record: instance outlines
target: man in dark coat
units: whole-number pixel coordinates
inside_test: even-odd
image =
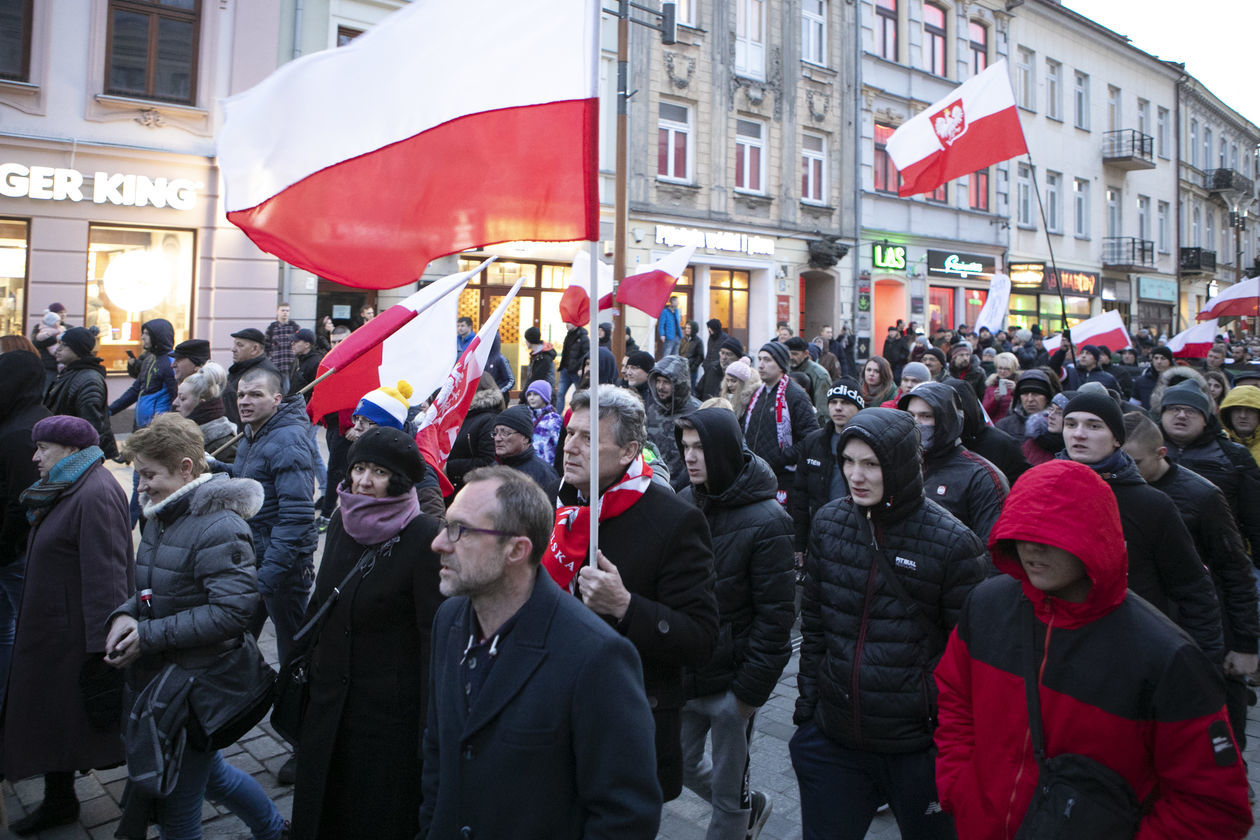
[[[789,746],[801,793],[804,837],[863,837],[879,805],[889,803],[904,837],[954,838],[952,822],[939,806],[934,777],[932,670],[970,590],[986,576],[985,549],[975,534],[924,494],[919,440],[913,420],[902,411],[872,407],[859,412],[841,431],[839,446],[849,495],[822,507],[811,529],[801,610],[802,641],[794,722],[799,726]],[[901,591],[888,580],[895,574]]]
[[[944,383],[926,382],[916,387],[913,392],[900,397],[898,408],[909,413],[916,423],[923,448],[923,478],[926,494],[965,524],[987,545],[988,535],[1000,512],[1009,487],[1004,477],[993,464],[963,447],[960,441],[963,423],[962,413],[953,389]]]
[[[23,492],[41,477],[32,459],[36,449],[31,437],[31,430],[36,423],[50,414],[40,401],[44,389],[45,371],[39,356],[28,352],[12,351],[0,355],[0,381],[5,383],[7,394],[0,406],[0,500],[4,505],[0,528],[0,704],[4,693],[4,681],[8,673],[13,644],[13,635],[21,596],[27,541],[30,525],[21,497]]]
[[[1122,414],[1117,401],[1104,393],[1080,392],[1064,408],[1063,436],[1066,449],[1059,457],[1085,464],[1098,473],[1114,492],[1121,517],[1129,563],[1128,587],[1181,626],[1211,660],[1220,663],[1224,656],[1221,616],[1213,584],[1195,548],[1194,543],[1171,499],[1145,482],[1130,456],[1121,449],[1126,437]]]
[[[882,355],[892,368],[894,381],[900,379],[901,369],[909,360],[909,345],[901,331],[897,326],[889,326],[882,350]]]
[[[281,377],[268,365],[251,370],[238,382],[238,402],[241,419],[246,428],[231,466],[216,462],[211,468],[238,478],[251,478],[263,486],[264,498],[261,509],[249,520],[258,568],[258,590],[262,597],[252,630],[257,637],[269,616],[274,625],[280,662],[286,661],[295,632],[301,627],[314,575],[313,555],[318,539],[313,507],[314,465],[316,460],[302,396],[284,397]]]
[[[522,389],[523,393],[534,381],[543,381],[553,388],[555,387],[555,369],[556,352],[552,344],[543,341],[540,330],[532,326],[525,330],[524,337],[529,350],[529,365],[526,380]]]
[[[1137,401],[1144,408],[1149,410],[1151,397],[1163,373],[1172,367],[1174,360],[1173,351],[1165,346],[1159,346],[1150,351],[1148,365],[1142,369],[1141,373],[1134,378],[1133,386],[1132,399]]]
[[[290,319],[291,306],[288,302],[278,304],[276,320],[270,323],[264,335],[264,350],[268,359],[277,370],[287,372],[291,367],[297,352],[293,345],[299,326]]]
[[[1108,389],[1120,393],[1121,389],[1115,377],[1103,369],[1100,364],[1101,351],[1097,345],[1088,344],[1077,347],[1075,363],[1065,363],[1070,356],[1071,351],[1065,338],[1062,346],[1051,358],[1051,369],[1059,370],[1064,390],[1079,390],[1081,386],[1089,382],[1098,382]]]
[[[1026,430],[1027,421],[1029,417],[1045,410],[1053,397],[1059,391],[1055,384],[1050,382],[1050,375],[1039,369],[1022,372],[1016,383],[1011,411],[1006,416],[996,423],[996,428],[1005,432],[1021,444],[1027,435]]]
[[[544,490],[550,503],[554,506],[560,483],[560,479],[553,467],[539,456],[532,445],[533,425],[532,413],[528,406],[515,405],[501,412],[495,417],[492,435],[496,459],[498,463],[520,471],[531,477]]]
[[[554,531],[543,564],[562,586],[572,586],[587,605],[633,643],[643,661],[644,687],[654,718],[658,777],[666,801],[679,796],[683,780],[679,714],[684,701],[682,677],[683,666],[699,667],[709,661],[718,633],[718,615],[714,592],[712,547],[707,523],[696,507],[681,503],[670,490],[651,480],[641,454],[646,438],[644,407],[632,393],[609,386],[601,386],[598,399],[600,516],[598,566],[583,565],[588,557],[590,501],[596,490],[590,486],[591,399],[589,390],[576,393],[564,448],[564,471]]]
[[[304,328],[296,331],[291,344],[291,348],[294,355],[288,374],[288,394],[297,394],[317,379],[319,365],[325,353],[315,346],[315,336],[313,331]]]
[[[983,408],[972,387],[965,382],[950,378],[943,383],[953,388],[958,397],[963,415],[962,445],[968,450],[984,458],[995,466],[1003,473],[1009,486],[1030,467],[1018,441],[1005,432],[986,423]]]
[[[51,414],[75,416],[87,420],[98,432],[101,448],[107,458],[115,458],[118,453],[109,418],[105,369],[100,358],[93,354],[97,337],[81,326],[67,329],[53,352],[62,368],[45,396],[44,403]]]
[[[948,376],[962,380],[971,385],[979,398],[983,398],[985,387],[986,374],[979,360],[975,355],[970,344],[964,340],[960,340],[949,349]]]
[[[44,774],[44,803],[9,829],[22,836],[77,820],[80,808],[73,787],[77,770],[111,767],[123,762],[121,699],[86,704],[83,683],[113,685],[121,693],[121,680],[105,660],[108,615],[135,591],[132,539],[125,494],[106,468],[95,429],[85,419],[58,415],[39,420],[32,429],[40,480],[21,496],[33,519],[27,546],[28,562],[0,737],[0,771],[13,782],[40,773]]]
[[[706,324],[709,335],[702,367],[703,371],[701,379],[696,391],[696,396],[702,400],[717,395],[723,376],[722,372],[724,368],[719,364],[719,354],[722,343],[727,337],[720,320],[712,317]]]
[[[133,428],[143,428],[158,414],[169,410],[176,393],[177,385],[170,355],[174,345],[174,331],[170,321],[159,318],[145,322],[142,326],[141,333],[144,351],[140,358],[139,373],[129,388],[108,407],[112,416],[135,403],[136,409]]]
[[[1257,612],[1257,593],[1250,560],[1229,507],[1219,489],[1209,481],[1190,470],[1168,461],[1162,435],[1158,426],[1140,412],[1130,412],[1124,416],[1126,439],[1123,449],[1132,457],[1144,480],[1173,500],[1214,583],[1221,612],[1225,648],[1226,706],[1240,752],[1245,752],[1247,740],[1245,727],[1248,698],[1247,678],[1256,671],[1260,621]]]
[[[652,400],[650,380],[651,374],[655,367],[655,359],[649,352],[638,350],[629,353],[623,366],[622,371],[625,387],[632,389],[640,396],[646,408]]]
[[[1193,382],[1188,381],[1167,389],[1162,398],[1159,422],[1168,448],[1168,459],[1199,474],[1220,488],[1228,503],[1241,533],[1249,545],[1253,565],[1260,567],[1260,471],[1247,448],[1228,439],[1211,407],[1210,398]]]
[[[585,362],[590,353],[590,342],[588,332],[584,327],[566,322],[565,326],[567,330],[562,346],[560,359],[559,384],[553,396],[555,408],[563,412],[570,387],[578,385]]]
[[[677,441],[690,483],[679,496],[700,509],[708,521],[714,549],[720,644],[706,665],[686,671],[685,689],[688,700],[682,711],[682,736],[685,784],[714,807],[708,832],[714,837],[741,836],[750,826],[754,836],[768,818],[772,804],[767,794],[748,789],[749,746],[756,710],[766,703],[791,655],[790,632],[795,616],[791,520],[775,500],[777,482],[770,467],[746,447],[732,412],[714,406],[676,420]],[[705,757],[705,740],[712,733],[711,761]]]
[[[242,422],[237,410],[237,397],[238,383],[248,372],[261,367],[276,373],[283,380],[283,374],[274,367],[265,355],[264,348],[265,337],[261,331],[255,328],[246,328],[231,334],[233,341],[232,352],[233,364],[228,368],[226,386],[223,393],[225,416],[239,427]]]
[[[538,566],[551,531],[554,513],[536,484],[512,469],[496,466],[473,471],[448,511],[448,523],[432,544],[443,557],[440,591],[448,597],[434,621],[430,692],[423,742],[422,800],[419,837],[453,837],[652,840],[660,824],[661,794],[653,768],[652,719],[634,646],[556,585]]]
[[[645,404],[648,437],[669,469],[671,484],[677,492],[688,486],[687,471],[676,443],[675,420],[686,416],[700,408],[700,401],[691,394],[690,373],[685,359],[678,355],[669,355],[662,358],[655,366],[649,376],[648,399]]]
[[[793,491],[789,498],[789,511],[794,521],[796,566],[803,570],[804,555],[808,545],[811,521],[820,508],[829,502],[844,496],[847,492],[839,466],[838,443],[840,431],[865,405],[857,379],[843,377],[834,383],[828,392],[829,423],[824,427],[810,434],[801,445],[798,455]]]
[[[779,482],[778,501],[787,508],[788,493],[793,481],[798,446],[813,432],[819,428],[815,408],[808,394],[788,378],[791,366],[789,350],[780,342],[768,342],[758,351],[756,368],[763,385],[750,398],[750,404],[741,422],[748,446],[771,466]]]

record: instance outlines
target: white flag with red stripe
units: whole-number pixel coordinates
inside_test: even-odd
[[[465,418],[487,362],[502,317],[525,280],[521,277],[503,299],[455,363],[440,391],[419,422],[416,442],[426,461],[440,471],[444,469],[456,437]],[[444,474],[440,479],[444,495],[449,495],[452,489]]]
[[[1260,314],[1260,276],[1234,284],[1209,301],[1206,307],[1197,314],[1196,320],[1203,321],[1237,317],[1254,317]]]
[[[228,215],[263,251],[345,285],[384,290],[415,281],[432,259],[474,247],[514,240],[565,241],[598,239],[598,72],[600,4],[591,0],[413,0],[346,46],[315,53],[284,65],[257,86],[227,100],[218,151]]]
[[[1078,323],[1070,327],[1072,343],[1079,353],[1079,347],[1087,344],[1104,345],[1114,352],[1124,347],[1133,346],[1119,312],[1109,311]],[[1062,336],[1056,335],[1042,342],[1047,351],[1052,353],[1059,348]]]
[[[1206,358],[1211,347],[1216,343],[1218,330],[1216,320],[1200,322],[1169,339],[1167,346],[1177,358]]]
[[[656,262],[636,269],[634,273],[624,277],[617,289],[616,302],[634,307],[654,318],[658,317],[665,307],[677,281],[685,271],[696,249],[693,244],[678,249]]]
[[[948,181],[1027,152],[1005,60],[999,60],[899,127],[888,139],[886,149],[903,180],[898,190],[900,197],[933,191]]]

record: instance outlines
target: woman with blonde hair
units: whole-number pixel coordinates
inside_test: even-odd
[[[235,444],[216,455],[215,452],[237,434],[237,429],[225,415],[224,403],[221,395],[226,384],[226,372],[220,364],[210,361],[180,383],[172,407],[176,412],[198,424],[205,442],[205,449],[221,462],[233,463],[235,455]]]
[[[737,418],[742,418],[747,408],[752,395],[760,385],[760,380],[747,357],[743,357],[727,365],[717,397],[726,398]]]
[[[1012,352],[1004,352],[996,355],[994,362],[995,372],[987,377],[983,403],[983,407],[995,424],[1009,413],[1013,399],[1015,382],[1021,370],[1017,357]]]

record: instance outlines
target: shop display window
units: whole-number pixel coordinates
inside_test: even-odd
[[[176,229],[123,227],[92,225],[90,229],[86,286],[85,326],[99,328],[98,352],[109,372],[125,372],[129,351],[138,357],[143,351],[140,332],[143,323],[154,318],[164,318],[173,324],[176,344],[188,338],[191,321],[195,239],[194,231]]]
[[[0,335],[24,334],[23,318],[25,313],[28,254],[29,224],[22,220],[0,219]]]

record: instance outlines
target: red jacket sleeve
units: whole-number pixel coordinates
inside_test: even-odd
[[[953,816],[959,837],[978,838],[988,836],[982,825],[990,821],[983,815],[979,795],[979,783],[974,771],[973,758],[975,747],[973,707],[971,693],[971,657],[956,628],[949,637],[946,649],[934,673],[938,689],[938,726],[935,733],[935,740],[938,751],[936,762],[936,782],[942,807]]]

